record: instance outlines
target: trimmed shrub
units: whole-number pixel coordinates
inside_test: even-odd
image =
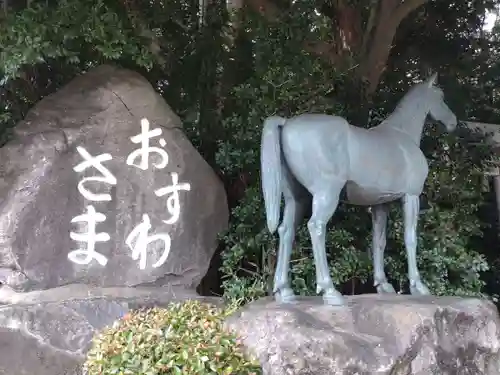
[[[259,364],[245,355],[240,341],[223,327],[223,321],[230,311],[197,301],[189,301],[180,303],[172,303],[166,308],[143,309],[131,312],[115,323],[112,327],[108,327],[94,337],[93,344],[83,369],[87,375],[154,375],[167,374],[200,375],[258,375],[262,373]]]

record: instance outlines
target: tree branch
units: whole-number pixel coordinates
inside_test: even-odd
[[[362,39],[361,47],[359,52],[359,56],[364,56],[367,50],[369,41],[370,41],[373,29],[375,25],[375,22],[378,11],[379,4],[379,0],[372,0],[371,3],[370,13],[367,22]]]
[[[429,1],[430,0],[405,0],[399,4],[395,10],[393,14],[393,15],[398,22],[398,23],[402,21],[408,14],[415,10]]]
[[[368,83],[366,94],[368,97],[375,92],[381,77],[385,69],[387,61],[390,55],[394,38],[400,24],[411,12],[430,0],[405,0],[401,2],[398,0],[381,0],[380,7],[380,11],[378,15],[373,37],[370,41],[370,45],[364,56],[361,56],[361,67],[359,71],[360,78]]]
[[[362,16],[360,10],[349,4],[339,3],[336,14],[338,29],[333,31],[338,35],[340,40],[337,43],[344,49],[351,51],[353,50],[358,51],[362,43],[363,32],[362,31]]]

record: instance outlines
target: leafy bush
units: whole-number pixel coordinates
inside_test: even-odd
[[[107,328],[95,337],[84,368],[88,375],[125,375],[129,374],[140,375],[180,374],[199,375],[228,375],[232,374],[245,375],[256,375],[262,373],[255,361],[247,358],[244,353],[241,342],[223,328],[223,320],[231,310],[218,308],[214,306],[196,301],[188,301],[181,303],[171,303],[167,309],[160,308],[144,309],[129,313],[111,327]]]

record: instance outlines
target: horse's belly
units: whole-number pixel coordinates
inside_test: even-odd
[[[420,195],[424,185],[427,172],[426,168],[415,166],[411,166],[403,162],[404,158],[394,163],[397,167],[381,166],[370,169],[365,169],[363,173],[352,174],[350,179],[346,182],[346,193],[349,203],[357,205],[375,205],[394,201],[401,198],[404,194]]]
[[[350,172],[346,188],[347,199],[353,204],[364,205],[376,204],[388,202],[401,198],[404,194],[419,195],[423,188],[428,171],[427,161],[419,148],[413,143],[408,141],[404,138],[399,138],[391,133],[385,134],[381,132],[363,132],[359,131],[355,143],[355,153],[351,153],[350,164]]]
[[[346,185],[346,192],[347,202],[354,205],[371,206],[375,205],[394,201],[401,198],[405,194],[400,192],[390,191],[387,189],[380,188],[380,186],[366,186],[362,187],[354,182],[350,181]]]

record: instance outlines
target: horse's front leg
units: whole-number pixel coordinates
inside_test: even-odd
[[[374,285],[378,293],[396,293],[392,285],[387,280],[384,268],[384,253],[386,245],[386,231],[389,208],[387,204],[380,204],[372,207],[372,252],[373,258],[374,280]]]
[[[419,211],[419,196],[411,195],[405,195],[403,198],[404,224],[404,238],[407,255],[408,269],[408,275],[410,287],[410,291],[412,295],[429,295],[430,292],[426,285],[422,282],[418,268],[416,255],[417,245],[417,227]]]
[[[275,272],[273,293],[277,302],[285,303],[295,301],[295,295],[290,285],[289,276],[290,261],[296,230],[303,217],[307,202],[304,199],[300,200],[285,191],[285,205],[283,219],[278,229],[279,239],[278,258]]]
[[[331,218],[336,210],[339,199],[339,195],[343,185],[338,186],[326,187],[321,191],[313,193],[312,215],[308,223],[308,227],[311,239],[316,271],[317,293],[323,292],[323,299],[325,304],[334,305],[344,305],[344,299],[340,292],[335,289],[331,278],[327,259],[325,242],[326,238],[326,227],[328,222]]]

